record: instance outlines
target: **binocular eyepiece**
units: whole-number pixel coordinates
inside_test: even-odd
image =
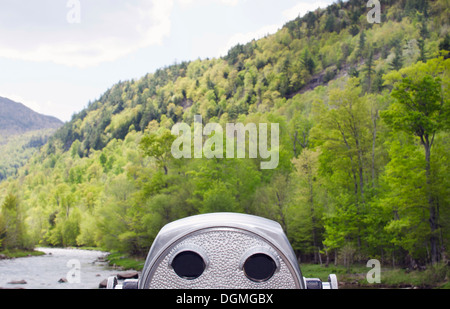
[[[116,277],[109,277],[107,288],[114,289],[271,289],[338,289],[338,283],[335,275],[330,275],[327,283],[317,279],[303,278],[294,252],[280,225],[272,220],[250,215],[230,213],[216,213],[190,217],[173,222],[163,227],[157,236],[149,252],[141,276],[139,280],[126,280],[120,284]]]

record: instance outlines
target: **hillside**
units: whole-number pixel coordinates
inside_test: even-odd
[[[304,260],[335,262],[346,265],[372,257],[394,265],[435,263],[448,253],[450,235],[449,164],[449,60],[444,60],[449,49],[449,1],[383,1],[381,24],[368,24],[366,3],[351,0],[337,3],[289,22],[275,34],[232,48],[226,57],[173,64],[136,80],[119,82],[66,123],[19,172],[18,177],[0,185],[0,200],[6,210],[11,205],[17,205],[15,214],[24,219],[16,224],[16,229],[2,227],[0,218],[0,242],[5,246],[31,246],[38,244],[61,246],[98,246],[142,256],[146,254],[160,228],[172,220],[200,213],[228,211],[257,214],[280,222],[298,255]],[[261,170],[260,159],[175,159],[170,155],[171,129],[178,122],[192,123],[195,115],[202,115],[204,123],[280,123],[279,166],[273,170]],[[399,114],[407,94],[417,101],[409,89],[415,89],[421,98],[430,98],[429,110],[409,117]],[[413,132],[417,118],[429,121]]]
[[[32,155],[36,153],[47,141],[50,136],[59,128],[64,124],[61,121],[53,117],[42,115],[33,111],[22,104],[13,101],[6,98],[0,97],[0,182],[8,177],[16,174],[19,168],[23,166]]]
[[[2,137],[22,134],[27,132],[45,129],[56,129],[64,125],[61,121],[54,117],[42,115],[35,112],[24,105],[13,101],[6,98],[0,97],[0,133]]]

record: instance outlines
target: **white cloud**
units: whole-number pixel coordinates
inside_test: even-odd
[[[236,6],[239,2],[239,0],[220,0],[220,2],[226,5],[231,6]]]
[[[234,6],[238,5],[240,1],[242,2],[242,0],[181,0],[177,0],[179,4],[180,4],[183,6],[189,6],[195,4],[204,4],[214,2],[225,5],[234,7]]]
[[[162,44],[164,38],[170,35],[171,25],[170,17],[173,6],[173,0],[135,0],[124,2],[103,0],[89,1],[81,1],[81,22],[77,24],[71,24],[67,22],[67,15],[70,10],[63,0],[57,4],[51,0],[31,1],[24,11],[22,1],[8,1],[2,4],[0,12],[0,57],[31,61],[47,61],[69,66],[82,67],[93,66],[108,61],[113,61],[146,46]]]
[[[303,16],[307,13],[311,11],[315,11],[318,8],[325,8],[330,5],[333,1],[301,1],[293,7],[282,12],[283,17],[285,21],[286,22],[294,19],[298,17],[299,16]]]
[[[268,25],[270,26],[265,26],[257,30],[252,32],[242,33],[238,33],[232,36],[228,41],[226,45],[219,50],[219,56],[225,56],[231,48],[239,44],[245,44],[252,41],[254,39],[258,40],[270,34],[274,33],[282,27],[279,25]]]
[[[331,4],[333,0],[325,0],[321,1],[316,1],[312,2],[308,1],[304,1],[300,2],[291,8],[286,10],[282,12],[281,17],[280,24],[274,25],[276,24],[265,26],[255,31],[244,33],[238,33],[232,36],[228,41],[226,45],[222,47],[219,51],[219,56],[225,56],[231,48],[239,44],[245,44],[252,41],[253,39],[257,40],[266,36],[274,33],[281,29],[283,25],[289,21],[293,20],[299,16],[303,16],[310,11],[314,11],[318,8],[324,8]],[[182,0],[185,1],[195,1],[193,0]]]

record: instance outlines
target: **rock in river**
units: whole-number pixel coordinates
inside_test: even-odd
[[[24,280],[19,280],[21,281],[14,281],[8,282],[8,284],[17,285],[24,285],[28,283]]]
[[[128,272],[124,272],[117,274],[117,278],[120,280],[133,279],[138,279],[139,277],[139,273],[135,271],[132,271]]]

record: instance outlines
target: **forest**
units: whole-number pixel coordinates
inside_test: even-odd
[[[382,1],[381,24],[368,23],[366,1],[340,1],[289,22],[275,34],[233,47],[225,57],[172,64],[136,80],[118,82],[56,132],[16,175],[0,183],[0,249],[42,246],[89,246],[127,253],[134,256],[145,256],[160,229],[169,222],[192,215],[215,212],[235,212],[253,214],[280,222],[300,260],[315,263],[349,265],[375,258],[388,265],[426,265],[446,261],[450,252],[450,109],[449,92],[450,8],[447,0]],[[280,128],[278,168],[261,170],[261,158],[227,159],[176,159],[171,155],[172,127],[179,122],[192,123],[195,115],[201,115],[205,123],[278,123]]]
[[[2,141],[0,137],[0,182],[6,179],[10,176],[16,175],[18,171],[34,154],[38,152],[41,146],[45,145],[50,136],[54,134],[56,129],[41,129],[43,130],[32,131],[19,135],[10,135]]]

